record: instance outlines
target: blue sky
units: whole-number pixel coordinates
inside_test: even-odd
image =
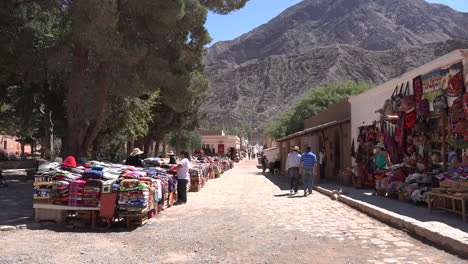
[[[246,7],[231,14],[223,16],[210,13],[207,21],[206,26],[213,40],[210,45],[222,40],[231,40],[261,25],[266,23],[289,7],[297,3],[301,2],[301,0],[251,0],[247,3]],[[425,0],[431,3],[441,3],[463,12],[468,12],[468,0]]]

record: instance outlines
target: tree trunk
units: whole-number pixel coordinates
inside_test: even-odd
[[[127,155],[129,155],[133,150],[135,146],[134,143],[134,141],[129,141],[127,144]]]
[[[24,141],[22,141],[20,142],[21,148],[21,155],[19,156],[24,156],[25,150],[25,145]]]
[[[100,147],[101,145],[99,140],[95,139],[92,145],[93,145],[93,159],[99,160],[103,158],[100,155]]]
[[[162,156],[165,157],[166,157],[167,149],[166,141],[165,143],[164,140],[162,144],[163,144]]]
[[[180,131],[176,131],[175,134],[176,141],[175,144],[176,153],[177,155],[182,151],[180,141]]]
[[[89,51],[78,42],[74,42],[73,67],[70,86],[68,96],[67,126],[66,139],[63,150],[62,156],[87,157],[87,151],[97,135],[103,122],[107,90],[109,85],[109,66],[105,61],[99,64],[97,72],[95,72],[96,80],[94,83],[84,82],[89,77],[87,72]]]
[[[44,118],[44,137],[43,144],[41,148],[44,151],[40,151],[43,153],[45,159],[49,160],[52,158],[53,146],[53,127],[52,116],[52,112],[46,105],[46,108]]]
[[[154,150],[155,156],[156,156],[158,157],[160,153],[159,150],[161,142],[158,140],[155,142],[155,152]]]
[[[147,157],[151,157],[154,156],[153,143],[154,143],[151,137],[150,136],[146,136],[143,138],[144,144],[144,152],[145,152]]]

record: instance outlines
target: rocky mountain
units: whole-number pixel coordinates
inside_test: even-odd
[[[247,125],[259,129],[267,122],[276,118],[305,93],[321,86],[350,80],[364,82],[381,83],[458,48],[468,48],[468,13],[458,12],[444,5],[430,4],[422,0],[305,0],[288,9],[271,21],[232,41],[218,42],[208,49],[205,59],[206,72],[212,83],[208,99],[204,106],[208,113],[207,120],[210,124],[224,124],[230,126]]]

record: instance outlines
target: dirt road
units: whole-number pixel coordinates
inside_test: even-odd
[[[403,232],[392,228],[327,197],[315,192],[307,198],[287,195],[289,189],[286,179],[279,176],[265,176],[257,169],[254,161],[247,161],[237,165],[235,169],[228,172],[219,179],[209,181],[207,186],[198,193],[189,193],[188,204],[168,209],[145,226],[134,230],[118,229],[110,232],[78,231],[59,229],[20,230],[0,233],[0,263],[10,264],[15,263],[227,263],[431,263],[466,263],[465,261],[414,239]]]

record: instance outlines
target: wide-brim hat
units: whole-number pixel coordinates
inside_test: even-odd
[[[174,155],[176,154],[172,151],[170,151],[166,153],[168,156]]]
[[[77,165],[75,157],[72,156],[68,156],[61,165],[69,167],[76,168],[77,166]]]
[[[381,143],[379,143],[375,146],[383,149],[387,149],[386,148],[384,144],[380,142]]]
[[[134,156],[139,155],[145,153],[138,148],[136,148],[131,152],[130,156]]]
[[[300,148],[298,146],[294,146],[293,148],[292,146],[292,150],[296,151],[300,151]]]

